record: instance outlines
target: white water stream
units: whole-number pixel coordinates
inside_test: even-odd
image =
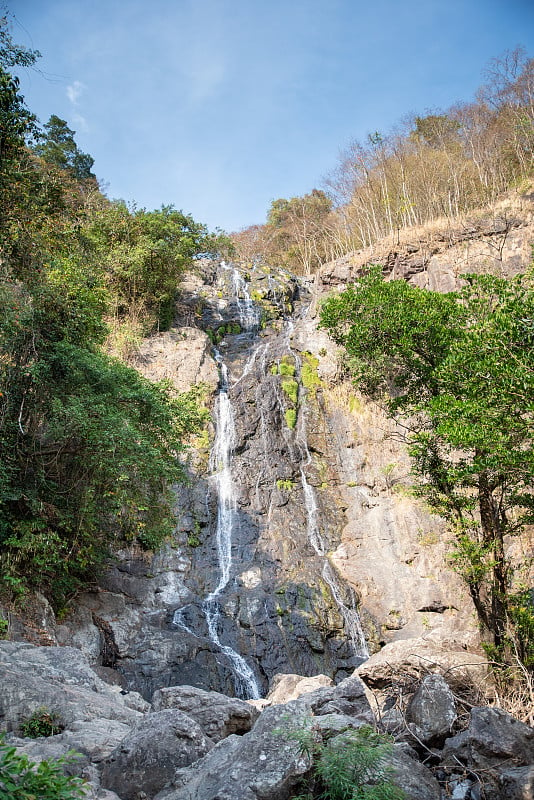
[[[246,699],[257,699],[261,697],[259,685],[251,668],[240,654],[220,641],[219,628],[221,613],[219,598],[231,579],[233,534],[236,522],[236,498],[232,479],[231,464],[235,440],[234,413],[228,392],[229,386],[227,367],[220,352],[215,349],[214,355],[219,368],[220,382],[215,408],[215,441],[211,452],[209,465],[217,496],[216,544],[218,557],[219,579],[215,588],[203,601],[202,608],[206,621],[210,640],[229,660],[234,676],[234,686],[237,696]],[[222,262],[221,266],[226,270],[231,270],[231,278],[239,313],[241,327],[245,331],[252,330],[258,325],[259,317],[251,299],[245,282],[237,270]],[[183,609],[178,609],[174,615],[173,622],[190,633],[195,633],[183,622]]]
[[[215,439],[210,458],[210,472],[217,496],[216,542],[219,574],[217,585],[205,598],[201,607],[206,620],[209,638],[216,648],[227,657],[233,672],[236,695],[245,699],[256,699],[262,696],[254,672],[242,656],[229,646],[222,643],[219,636],[221,613],[220,597],[232,578],[232,539],[238,521],[235,490],[232,478],[232,457],[235,443],[234,413],[229,394],[229,380],[227,367],[220,352],[216,349],[214,354],[219,367],[220,381],[215,408]],[[356,606],[354,594],[349,592],[353,600],[348,607],[342,599],[347,594],[327,557],[327,546],[319,530],[318,509],[315,492],[306,477],[306,470],[312,461],[307,442],[305,413],[302,407],[299,413],[299,423],[294,442],[287,442],[294,458],[298,461],[307,519],[307,537],[316,554],[323,560],[322,574],[343,619],[345,631],[357,656],[369,657]],[[230,273],[230,281],[243,333],[257,331],[260,315],[249,293],[247,283],[237,269],[222,262],[221,267]],[[258,360],[262,366],[262,372],[266,373],[269,344],[263,343],[254,347],[236,383],[245,377]],[[298,372],[301,366],[300,355],[292,351],[290,341],[294,323],[287,322],[285,334],[287,348],[294,358]],[[183,619],[185,609],[176,609],[173,620],[176,625],[194,635]],[[266,423],[262,412],[261,423],[263,429]],[[267,463],[269,457],[267,451],[264,455]],[[260,478],[258,474],[257,492]]]

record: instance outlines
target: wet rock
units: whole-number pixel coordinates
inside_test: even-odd
[[[441,675],[426,675],[411,699],[406,712],[406,719],[413,727],[413,731],[418,740],[429,746],[439,746],[450,733],[457,717],[454,697],[447,683]]]
[[[178,710],[165,710],[150,714],[126,737],[111,755],[104,767],[101,780],[103,787],[117,792],[123,800],[143,800],[147,797],[151,798],[172,778],[176,769],[190,764],[207,753],[212,746],[212,742],[205,735],[199,725],[190,717]]]
[[[179,709],[197,722],[208,737],[215,743],[231,734],[242,734],[249,731],[259,716],[259,711],[244,701],[235,698],[231,698],[216,692],[210,692],[190,686],[177,686],[158,690],[153,696],[153,708],[155,712],[165,709]]]

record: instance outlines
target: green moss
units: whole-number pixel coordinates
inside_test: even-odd
[[[307,352],[303,354],[304,356],[304,360],[301,369],[301,380],[303,385],[313,397],[314,396],[318,388],[322,387],[322,382],[318,374],[318,370],[319,360],[309,352]]]
[[[279,490],[291,491],[292,490],[294,486],[294,482],[293,481],[289,479],[285,480],[281,479],[276,480],[276,485]]]
[[[296,425],[297,415],[297,410],[293,408],[289,408],[291,409],[287,409],[284,415],[286,423],[290,429],[294,429]]]
[[[291,378],[287,378],[282,381],[282,389],[293,403],[297,404],[298,394],[298,385],[297,381]]]

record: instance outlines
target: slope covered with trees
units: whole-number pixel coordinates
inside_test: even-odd
[[[58,606],[92,575],[116,540],[136,541],[144,547],[156,547],[172,529],[169,486],[184,476],[179,459],[185,437],[201,425],[205,414],[194,395],[176,395],[168,385],[151,383],[108,353],[125,350],[123,343],[170,324],[176,285],[196,254],[215,250],[221,242],[191,217],[168,206],[152,212],[109,201],[99,190],[93,171],[93,158],[79,150],[67,122],[53,115],[43,129],[23,101],[13,69],[32,66],[40,54],[15,45],[5,18],[0,25],[0,426],[0,590],[11,598],[33,588],[43,591]]]
[[[532,176],[534,144],[534,61],[519,48],[491,63],[486,73],[487,83],[482,86],[474,102],[460,103],[445,111],[436,111],[405,119],[399,129],[388,133],[374,131],[364,142],[354,141],[346,150],[326,182],[325,191],[316,190],[302,197],[274,200],[268,212],[266,224],[253,226],[233,235],[242,260],[262,260],[267,263],[282,263],[300,274],[314,273],[320,264],[373,244],[385,236],[396,238],[403,227],[425,224],[441,217],[451,221],[463,213],[495,199],[507,189],[518,186]]]

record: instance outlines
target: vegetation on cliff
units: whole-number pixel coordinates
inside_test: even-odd
[[[198,429],[204,414],[193,395],[177,396],[167,385],[151,383],[110,354],[124,330],[138,336],[170,324],[176,285],[195,255],[216,249],[221,241],[189,216],[168,206],[155,211],[127,207],[122,201],[111,202],[101,193],[92,171],[93,159],[78,149],[68,124],[54,115],[41,131],[35,116],[26,107],[12,68],[33,66],[40,53],[16,46],[5,18],[0,24],[0,380],[0,589],[14,597],[29,588],[42,590],[58,607],[91,576],[114,540],[136,541],[144,547],[156,547],[172,529],[169,484],[184,477],[179,457],[184,436]]]
[[[268,263],[282,263],[299,274],[311,274],[325,261],[341,257],[357,249],[370,246],[385,236],[397,237],[401,228],[422,225],[439,218],[453,220],[459,215],[495,199],[508,188],[518,186],[532,175],[534,144],[534,61],[519,48],[490,63],[486,75],[487,82],[480,89],[474,102],[458,104],[449,109],[406,118],[398,129],[388,133],[374,131],[365,142],[353,142],[342,156],[338,165],[327,181],[326,191],[316,190],[302,197],[273,200],[265,224],[253,226],[233,235],[240,257],[245,261],[263,260]]]
[[[500,657],[517,654],[527,666],[534,666],[534,606],[530,591],[521,590],[521,575],[515,575],[505,538],[521,533],[525,525],[534,522],[534,286],[532,272],[509,281],[491,276],[465,276],[465,287],[459,291],[442,294],[419,288],[399,280],[384,282],[380,268],[375,268],[345,291],[326,300],[321,311],[321,323],[346,351],[346,364],[361,391],[384,404],[390,414],[402,419],[421,493],[433,508],[448,519],[455,534],[454,563],[465,579],[482,625],[492,639],[493,653]]]

